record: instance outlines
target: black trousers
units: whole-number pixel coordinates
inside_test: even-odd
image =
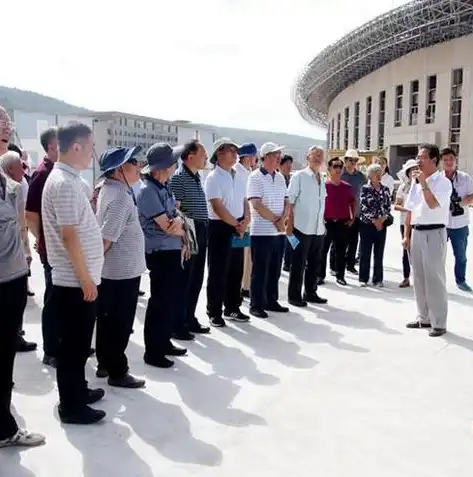
[[[52,292],[53,288],[52,279],[52,269],[46,259],[42,261],[44,271],[45,285],[42,314],[41,320],[43,343],[43,351],[46,356],[55,357],[57,356],[58,344],[59,339],[58,338],[57,327],[55,315],[55,308],[52,299]]]
[[[61,409],[67,412],[83,408],[87,403],[87,382],[85,378],[85,367],[89,354],[96,317],[97,305],[96,301],[87,303],[83,298],[83,292],[81,288],[65,287],[53,285],[52,298],[58,318],[57,327],[59,341],[57,357],[57,379]]]
[[[410,272],[411,270],[408,251],[404,248],[403,249],[402,259],[403,271],[403,278],[405,279],[409,279],[410,277]],[[404,225],[401,224],[400,227],[401,237],[404,238],[404,229],[405,231]]]
[[[359,232],[360,222],[359,218],[356,218],[352,226],[348,228],[347,232],[348,236],[348,241],[346,255],[346,268],[355,268],[358,248],[359,240]],[[335,247],[333,244],[330,250],[330,266],[331,270],[336,270],[336,258]]]
[[[169,348],[175,317],[179,310],[178,301],[183,299],[180,295],[180,281],[182,276],[181,255],[181,250],[164,250],[146,254],[146,263],[150,273],[150,294],[146,311],[144,331],[145,352],[148,358],[161,357],[165,355]]]
[[[301,300],[302,284],[304,281],[304,287],[305,295],[310,296],[317,292],[317,280],[323,252],[324,240],[324,235],[307,235],[294,228],[294,234],[300,242],[298,246],[292,251],[292,263],[289,277],[288,296],[290,300]]]
[[[221,317],[222,313],[222,307],[224,304],[226,310],[231,311],[238,310],[241,302],[241,283],[243,274],[244,256],[244,248],[232,248],[232,238],[235,232],[235,228],[220,220],[211,220],[209,224],[208,255],[207,305],[207,312],[210,318]]]
[[[99,289],[97,309],[96,354],[98,363],[98,367],[108,371],[110,378],[115,379],[123,377],[129,370],[127,357],[125,353],[133,327],[138,300],[141,276],[131,279],[117,280],[103,279]]]
[[[334,270],[338,279],[344,279],[346,267],[346,252],[348,244],[349,228],[347,224],[348,219],[344,220],[326,220],[326,233],[324,241],[324,245],[319,273],[319,278],[325,279],[326,275],[327,256],[332,245],[334,247],[335,259]]]
[[[6,439],[12,437],[18,430],[18,426],[11,412],[11,406],[13,382],[13,376],[14,360],[16,352],[18,331],[21,326],[23,315],[27,301],[27,275],[5,283],[0,283],[0,440]]]
[[[379,232],[373,224],[367,224],[362,222],[360,225],[360,254],[359,277],[360,282],[368,282],[370,276],[371,256],[373,253],[373,283],[379,283],[383,281],[383,261],[386,238],[386,228],[384,228]]]
[[[290,269],[292,261],[292,248],[290,244],[287,239],[286,239],[284,243],[284,251],[283,266]]]
[[[185,262],[180,285],[182,298],[180,301],[181,309],[176,320],[174,328],[176,332],[186,331],[197,325],[198,321],[195,315],[200,293],[202,288],[205,270],[205,265],[207,252],[208,232],[208,223],[201,221],[194,221],[199,251],[197,255],[192,256],[189,260]]]
[[[263,309],[273,305],[279,300],[279,280],[281,273],[281,268],[283,257],[285,242],[287,240],[285,235],[278,235],[276,236],[251,236],[251,252],[252,258],[251,289],[250,293],[251,299],[251,308]]]

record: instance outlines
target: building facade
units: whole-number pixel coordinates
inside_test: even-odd
[[[329,149],[384,150],[393,173],[397,172],[407,159],[415,157],[419,143],[427,142],[454,149],[458,153],[460,167],[473,174],[473,54],[473,1],[439,0],[427,0],[409,3],[382,16],[363,26],[327,49],[309,65],[296,86],[296,103],[303,116],[310,121],[327,127],[327,140]],[[329,67],[338,72],[338,78],[327,73]],[[330,52],[332,64],[328,65]]]

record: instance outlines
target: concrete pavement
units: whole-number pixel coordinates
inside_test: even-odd
[[[359,289],[356,279],[349,276],[349,287],[342,289],[329,280],[319,293],[329,299],[328,306],[314,306],[301,310],[292,308],[289,315],[272,315],[265,321],[253,318],[249,324],[231,324],[189,344],[189,356],[177,360],[172,370],[156,370],[143,364],[142,328],[147,297],[141,300],[129,353],[132,373],[147,378],[147,388],[138,391],[112,389],[94,376],[95,358],[89,360],[88,374],[92,388],[103,384],[108,394],[100,405],[109,415],[105,423],[91,427],[61,426],[57,416],[57,388],[54,372],[41,364],[42,352],[20,355],[16,359],[14,404],[20,424],[47,436],[46,446],[20,451],[16,449],[0,450],[0,477],[69,477],[242,476],[253,474],[262,477],[314,477],[471,477],[473,462],[473,337],[472,296],[458,291],[452,283],[451,250],[448,257],[450,302],[449,333],[441,338],[429,338],[425,330],[406,330],[405,322],[415,317],[412,289],[401,290],[396,287],[401,278],[401,248],[397,221],[389,232],[385,263],[385,289]],[[25,319],[26,338],[41,341],[40,311],[43,283],[39,261],[33,263],[32,287],[37,295],[29,301]],[[199,303],[200,316],[205,320],[205,291]],[[283,274],[280,287],[285,299],[288,274]],[[146,278],[142,288],[149,290]]]

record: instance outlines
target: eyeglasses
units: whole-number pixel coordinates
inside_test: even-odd
[[[134,166],[135,166],[139,164],[137,159],[135,158],[131,158],[131,159],[126,162],[130,164]]]
[[[341,164],[333,164],[331,167],[334,169],[342,169],[343,167],[343,165]]]
[[[359,160],[354,158],[348,158],[348,161],[355,164],[358,163]]]

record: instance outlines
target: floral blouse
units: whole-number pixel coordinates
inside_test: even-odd
[[[386,217],[390,212],[391,208],[391,195],[388,187],[381,184],[377,191],[369,182],[362,187],[360,195],[360,219],[362,222],[371,224],[373,219],[377,219],[382,217]]]

